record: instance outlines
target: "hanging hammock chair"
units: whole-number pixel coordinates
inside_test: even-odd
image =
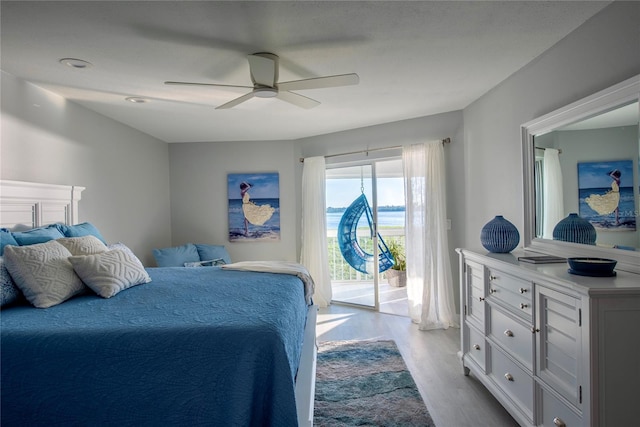
[[[366,274],[371,274],[373,269],[373,255],[368,253],[362,249],[358,242],[357,235],[357,229],[360,218],[365,212],[371,233],[373,237],[373,215],[364,192],[348,207],[342,216],[338,226],[338,231],[337,235],[340,250],[344,258],[351,267],[360,272]],[[388,248],[378,232],[379,266],[379,272],[381,273],[394,266],[394,259]]]

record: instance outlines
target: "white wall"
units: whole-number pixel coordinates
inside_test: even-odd
[[[301,166],[298,160],[299,155],[294,141],[261,141],[257,142],[189,143],[170,145],[171,205],[173,244],[180,245],[188,242],[195,243],[224,244],[234,261],[255,260],[276,260],[297,261],[299,248],[299,219]],[[228,242],[228,210],[227,177],[228,173],[249,173],[253,172],[279,172],[280,202],[281,241]]]
[[[523,181],[520,126],[524,123],[640,73],[640,2],[614,2],[550,49],[486,94],[464,109],[464,130],[465,172],[464,187],[456,190],[465,192],[465,208],[455,220],[466,223],[466,230],[462,244],[467,247],[481,248],[479,238],[482,226],[497,214],[501,214],[514,223],[522,234],[524,220],[522,195]]]
[[[169,190],[168,147],[165,143],[89,110],[81,106],[6,73],[1,72],[1,102],[0,177],[4,179],[85,186],[79,206],[79,220],[94,223],[109,242],[121,241],[131,248],[146,266],[152,264],[151,248],[171,244]]]

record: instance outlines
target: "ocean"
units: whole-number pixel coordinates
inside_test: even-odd
[[[378,213],[378,226],[381,227],[387,226],[400,227],[404,227],[405,223],[405,211],[384,211]],[[327,229],[337,229],[341,218],[344,212],[332,212],[326,214],[327,224]],[[366,215],[363,215],[360,220],[359,227],[368,227]]]
[[[275,198],[267,198],[265,199],[250,199],[257,205],[263,205],[267,204],[276,209],[270,219],[266,221],[264,225],[260,226],[249,224],[248,228],[249,232],[248,236],[244,236],[244,215],[242,209],[242,199],[229,199],[229,206],[228,210],[229,222],[229,241],[252,240],[278,240],[280,237],[280,212],[279,199]]]

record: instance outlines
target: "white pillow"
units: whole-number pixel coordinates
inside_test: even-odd
[[[81,255],[88,255],[100,253],[107,251],[107,247],[103,242],[93,235],[86,235],[88,236],[62,238],[56,239],[56,241],[66,247],[74,256]]]
[[[83,291],[84,286],[80,278],[76,275],[68,258],[72,255],[63,245],[52,240],[47,242],[25,246],[5,246],[4,255],[6,267],[18,287],[31,304],[39,308],[47,308],[58,304]]]
[[[150,282],[151,280],[138,258],[123,250],[116,249],[94,255],[76,256],[70,256],[69,260],[77,274],[85,284],[100,296],[104,298],[110,298],[125,289],[137,285]]]
[[[123,243],[119,242],[115,243],[114,243],[107,246],[107,250],[111,251],[112,250],[121,250],[127,253],[133,260],[137,261],[137,263],[141,269],[145,268],[143,264],[130,248]]]

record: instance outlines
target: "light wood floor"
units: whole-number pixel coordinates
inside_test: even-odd
[[[473,375],[465,377],[457,353],[460,348],[459,329],[428,331],[421,331],[406,317],[375,312],[368,310],[334,304],[327,308],[320,309],[317,324],[317,341],[391,339],[395,341],[417,385],[431,415],[437,427],[503,427],[519,426],[516,422]]]

